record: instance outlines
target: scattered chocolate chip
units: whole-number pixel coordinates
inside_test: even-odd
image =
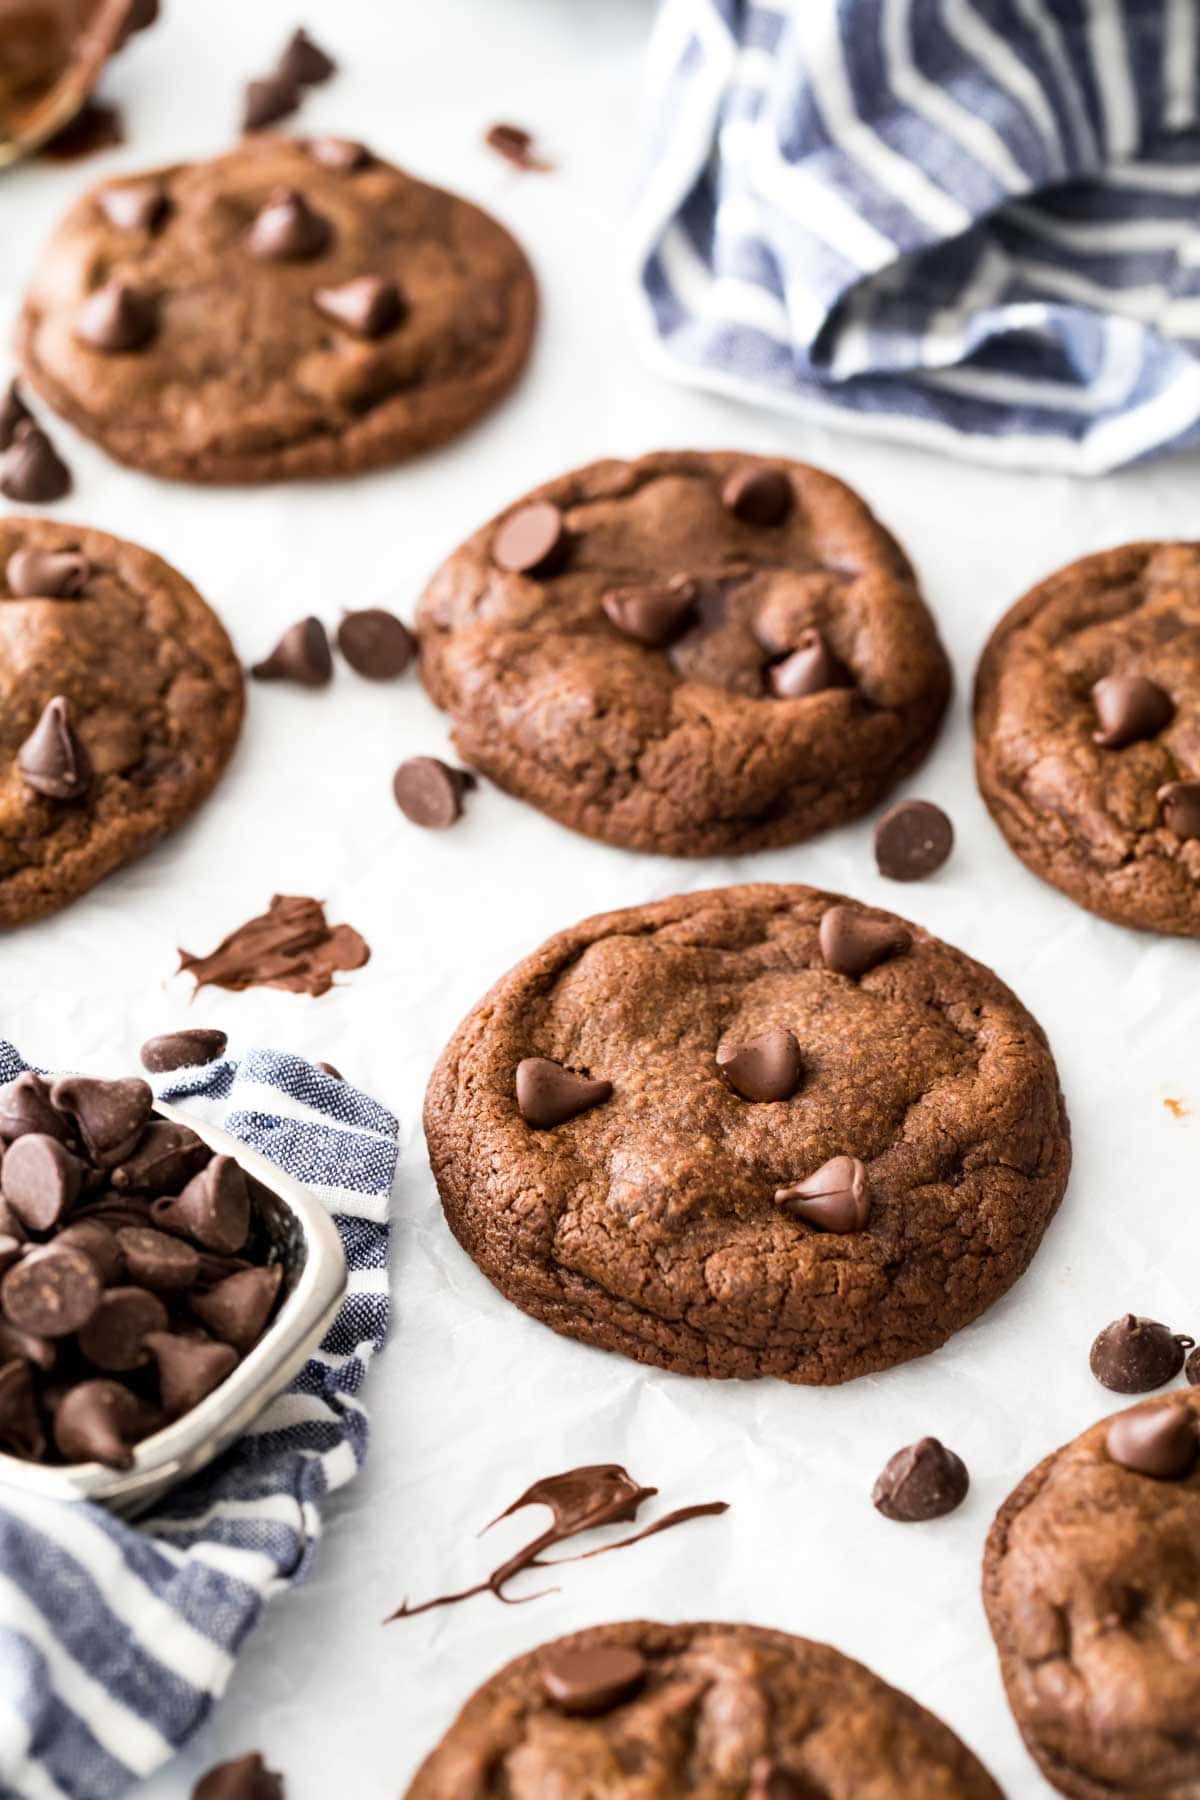
[[[597,1646],[593,1648],[559,1650],[543,1663],[540,1676],[547,1695],[560,1710],[571,1715],[593,1716],[608,1712],[631,1697],[643,1685],[648,1668],[640,1652],[630,1648]]]
[[[212,1150],[188,1127],[171,1121],[155,1120],[147,1126],[136,1148],[111,1174],[111,1185],[122,1194],[157,1196],[176,1191],[212,1158]]]
[[[78,1196],[82,1182],[83,1167],[56,1137],[30,1132],[17,1139],[5,1154],[2,1173],[3,1197],[25,1231],[48,1232],[56,1226]]]
[[[803,1079],[803,1064],[797,1040],[791,1030],[777,1029],[758,1036],[748,1042],[719,1048],[716,1055],[717,1065],[727,1084],[742,1098],[751,1102],[787,1101],[796,1093]]]
[[[691,621],[697,596],[697,587],[686,575],[675,575],[663,583],[648,582],[611,589],[602,596],[603,609],[611,622],[624,635],[651,648],[662,648],[684,631]]]
[[[1182,839],[1200,838],[1200,781],[1175,781],[1158,788],[1156,796],[1162,810],[1163,822],[1166,828]]]
[[[132,1445],[147,1433],[151,1420],[148,1410],[129,1389],[112,1380],[97,1379],[83,1382],[65,1391],[54,1415],[53,1433],[56,1446],[66,1461],[72,1463],[96,1461],[115,1469],[128,1469],[133,1463]]]
[[[267,1769],[260,1754],[254,1752],[215,1767],[202,1777],[193,1790],[191,1800],[284,1800],[284,1788],[281,1776]]]
[[[81,1218],[58,1231],[54,1241],[58,1246],[79,1248],[93,1263],[107,1288],[120,1281],[125,1273],[125,1261],[113,1231],[96,1218]]]
[[[726,479],[721,489],[721,499],[725,508],[742,522],[759,527],[771,527],[781,525],[792,509],[793,495],[790,479],[783,470],[768,465],[744,464],[734,469]]]
[[[1092,1373],[1105,1387],[1120,1393],[1143,1393],[1162,1386],[1176,1375],[1183,1366],[1186,1352],[1194,1343],[1193,1338],[1174,1335],[1165,1325],[1128,1313],[1103,1329],[1092,1344],[1089,1361]]]
[[[794,650],[783,660],[773,665],[769,672],[769,682],[772,692],[779,698],[806,698],[819,692],[852,686],[852,678],[846,668],[828,648],[820,632],[812,628],[802,633]]]
[[[275,191],[258,213],[247,234],[246,243],[251,254],[267,260],[308,260],[319,256],[329,245],[332,234],[328,221],[313,210],[299,191],[280,189]]]
[[[468,771],[452,767],[433,757],[420,756],[408,759],[397,767],[393,780],[393,791],[397,806],[412,823],[431,829],[447,829],[461,816],[463,795],[477,784],[475,777]]]
[[[0,1138],[10,1143],[29,1132],[41,1133],[55,1137],[64,1142],[70,1142],[73,1135],[70,1121],[52,1105],[49,1084],[33,1070],[27,1070],[15,1079],[0,1095]]]
[[[492,559],[499,568],[508,572],[526,574],[549,574],[560,566],[567,542],[565,521],[558,507],[547,501],[534,501],[523,506],[506,518],[498,528],[492,543]]]
[[[367,339],[377,339],[393,329],[405,318],[406,306],[400,290],[395,282],[377,275],[367,274],[352,279],[337,287],[315,289],[312,300],[318,311],[355,335]]]
[[[166,1231],[144,1226],[123,1225],[115,1230],[115,1240],[131,1282],[159,1294],[179,1294],[195,1285],[200,1275],[200,1258],[192,1245]],[[163,1223],[153,1208],[163,1204],[157,1200],[150,1211],[156,1225]]]
[[[383,608],[369,608],[345,613],[337,629],[338,650],[356,673],[373,680],[393,679],[404,672],[416,651],[417,645],[414,635],[401,620]]]
[[[227,1048],[227,1036],[223,1031],[209,1028],[189,1028],[172,1033],[161,1034],[146,1041],[142,1046],[140,1055],[143,1066],[151,1073],[165,1073],[188,1067],[204,1066],[220,1058]]]
[[[102,1290],[100,1276],[92,1260],[79,1249],[52,1242],[31,1251],[23,1260],[8,1270],[0,1284],[0,1305],[8,1321],[18,1329],[43,1338],[59,1338],[79,1330],[91,1318],[99,1303]]]
[[[139,180],[104,189],[98,197],[98,203],[108,222],[117,229],[153,231],[165,220],[170,204],[166,191],[158,182],[151,180]]]
[[[1100,729],[1092,733],[1094,742],[1103,747],[1120,748],[1154,736],[1166,726],[1174,715],[1174,702],[1162,688],[1144,676],[1126,674],[1104,677],[1094,684],[1090,693]]]
[[[496,123],[486,130],[484,142],[493,150],[522,171],[550,172],[555,165],[535,151],[532,134],[523,128],[505,123]]]
[[[345,1079],[340,1070],[330,1063],[325,1061],[317,1061],[314,1066],[336,1081],[342,1081]]]
[[[147,1334],[144,1342],[156,1361],[162,1406],[168,1417],[175,1418],[189,1411],[225,1380],[239,1362],[238,1353],[229,1345],[160,1331]]]
[[[963,1461],[934,1437],[926,1437],[892,1455],[876,1482],[871,1496],[875,1507],[887,1518],[902,1522],[920,1522],[943,1516],[956,1509],[966,1497],[970,1477]]]
[[[1177,1479],[1189,1475],[1196,1462],[1199,1448],[1194,1417],[1187,1405],[1169,1404],[1141,1406],[1117,1415],[1109,1424],[1105,1439],[1109,1457],[1127,1470],[1159,1479]]]
[[[153,1104],[153,1092],[145,1081],[137,1077],[109,1080],[86,1077],[66,1077],[56,1082],[50,1093],[56,1108],[74,1121],[92,1161],[101,1169],[112,1169],[135,1149],[149,1120]]]
[[[45,1438],[38,1409],[32,1368],[28,1361],[16,1360],[6,1363],[0,1370],[0,1448],[11,1454],[30,1459],[39,1459],[45,1452]]]
[[[153,1203],[151,1210],[155,1223],[170,1231],[183,1233],[203,1248],[232,1256],[243,1249],[250,1231],[251,1205],[249,1189],[241,1166],[231,1156],[218,1154],[196,1175],[177,1196],[160,1198]]]
[[[6,451],[13,442],[20,424],[34,424],[32,413],[22,399],[17,382],[12,380],[0,401],[0,452]]]
[[[268,657],[252,666],[251,673],[258,680],[288,680],[310,688],[323,687],[331,681],[333,673],[333,660],[325,628],[319,619],[310,615],[288,629]]]
[[[62,696],[56,696],[48,702],[34,730],[18,750],[18,769],[25,784],[43,797],[64,802],[84,800],[91,790],[94,772],[90,757],[73,725],[67,700]]]
[[[373,159],[367,147],[358,141],[334,137],[321,137],[308,140],[306,147],[309,155],[323,166],[337,173],[348,173],[356,171],[369,165]]]
[[[16,426],[11,442],[0,460],[0,492],[11,500],[34,504],[50,503],[68,494],[73,486],[70,471],[57,453],[48,435],[29,419]]]
[[[902,881],[921,879],[933,873],[945,863],[953,849],[954,833],[952,823],[944,812],[931,802],[913,799],[900,801],[887,810],[877,824],[875,835],[875,856],[880,873],[887,878]]]
[[[75,336],[89,346],[107,354],[132,352],[147,346],[157,332],[157,308],[147,296],[115,277],[91,294],[80,308],[75,321]]]
[[[11,595],[15,597],[74,598],[82,592],[91,574],[90,564],[81,553],[69,551],[43,551],[28,547],[13,552],[5,566],[5,576]]]
[[[870,1199],[865,1167],[857,1157],[838,1155],[828,1160],[803,1181],[775,1189],[774,1201],[787,1215],[822,1230],[841,1234],[857,1232],[865,1228],[870,1215]]]
[[[244,132],[255,132],[288,116],[298,109],[301,97],[300,90],[294,82],[275,74],[251,80],[245,86],[241,126]]]
[[[612,1096],[613,1088],[609,1081],[584,1077],[547,1058],[533,1057],[524,1059],[518,1064],[515,1074],[515,1089],[518,1108],[525,1122],[535,1129],[548,1129],[567,1121],[605,1102]]]
[[[78,1340],[81,1351],[94,1366],[109,1373],[130,1372],[145,1365],[151,1358],[145,1341],[148,1335],[165,1331],[169,1322],[166,1308],[156,1295],[138,1285],[107,1288],[89,1322],[79,1331]]]
[[[319,85],[336,73],[337,64],[308,34],[303,28],[298,28],[286,46],[277,65],[276,74],[279,79],[297,86]]]
[[[819,929],[819,943],[823,962],[834,971],[851,978],[858,978],[889,958],[907,951],[912,945],[911,933],[902,926],[872,919],[851,906],[839,904],[828,908],[822,916]]]

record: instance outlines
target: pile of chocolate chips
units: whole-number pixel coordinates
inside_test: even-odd
[[[248,1181],[235,1159],[212,1151],[189,1127],[153,1116],[153,1092],[142,1079],[63,1078],[51,1085],[30,1070],[0,1093],[0,1451],[47,1464],[98,1461],[119,1470],[133,1464],[133,1445],[201,1402],[260,1339],[276,1307],[283,1276]]]

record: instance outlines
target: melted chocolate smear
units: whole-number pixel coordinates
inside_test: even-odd
[[[88,100],[70,122],[42,145],[38,153],[40,157],[59,162],[74,161],[126,142],[123,117],[119,109],[113,105],[95,100]]]
[[[484,1531],[528,1506],[544,1505],[551,1511],[552,1525],[491,1572],[485,1580],[471,1587],[411,1607],[407,1601],[383,1622],[410,1617],[490,1591],[504,1604],[522,1604],[558,1590],[547,1589],[518,1601],[502,1590],[521,1571],[588,1559],[641,1541],[696,1518],[719,1515],[728,1510],[728,1502],[717,1501],[678,1508],[625,1538],[565,1557],[544,1559],[543,1552],[582,1533],[611,1524],[634,1521],[642,1504],[659,1492],[655,1487],[640,1487],[621,1465],[586,1465],[536,1481],[522,1495],[485,1527]]]
[[[192,974],[198,988],[209,983],[236,993],[257,985],[318,997],[332,988],[334,974],[359,968],[369,960],[371,950],[359,933],[349,925],[329,926],[322,902],[306,897],[275,895],[266,914],[256,916],[229,934],[209,956],[197,956],[180,949],[180,971]]]

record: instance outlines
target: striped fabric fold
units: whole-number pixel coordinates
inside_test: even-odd
[[[640,335],[655,364],[682,379],[813,418],[998,462],[1090,474],[1200,440],[1200,15],[1195,0],[662,0],[648,60],[649,105],[646,177],[633,224]]]
[[[398,1121],[378,1102],[290,1054],[256,1049],[242,1058],[179,1072],[155,1084],[160,1098],[179,1102],[266,1155],[321,1196],[337,1224],[350,1266],[349,1291],[328,1334],[293,1383],[219,1462],[171,1494],[135,1526],[91,1504],[47,1502],[0,1485],[0,1794],[7,1800],[110,1800],[156,1769],[182,1746],[226,1687],[239,1649],[272,1595],[307,1574],[316,1551],[323,1498],[352,1479],[367,1453],[368,1427],[358,1396],[368,1365],[387,1334],[388,1201],[398,1155]],[[27,1067],[11,1045],[0,1039],[0,1086]]]

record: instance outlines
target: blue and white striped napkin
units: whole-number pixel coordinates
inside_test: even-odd
[[[650,52],[649,165],[634,232],[640,319],[653,360],[680,378],[820,421],[885,433],[904,442],[1010,464],[1094,474],[1164,449],[1200,445],[1200,10],[1196,0],[663,0]]]
[[[369,1428],[357,1395],[371,1358],[384,1342],[388,1323],[387,1210],[397,1156],[397,1121],[382,1105],[290,1054],[256,1049],[243,1058],[178,1072],[155,1085],[162,1099],[180,1101],[267,1156],[325,1200],[338,1226],[350,1268],[349,1291],[328,1334],[287,1393],[279,1397],[228,1454],[133,1526],[90,1504],[34,1501],[0,1484],[0,1794],[7,1800],[109,1800],[168,1760],[200,1724],[229,1681],[237,1651],[270,1597],[308,1572],[320,1532],[321,1499],[353,1477],[365,1456]],[[26,1067],[11,1045],[0,1039],[0,1085]]]

